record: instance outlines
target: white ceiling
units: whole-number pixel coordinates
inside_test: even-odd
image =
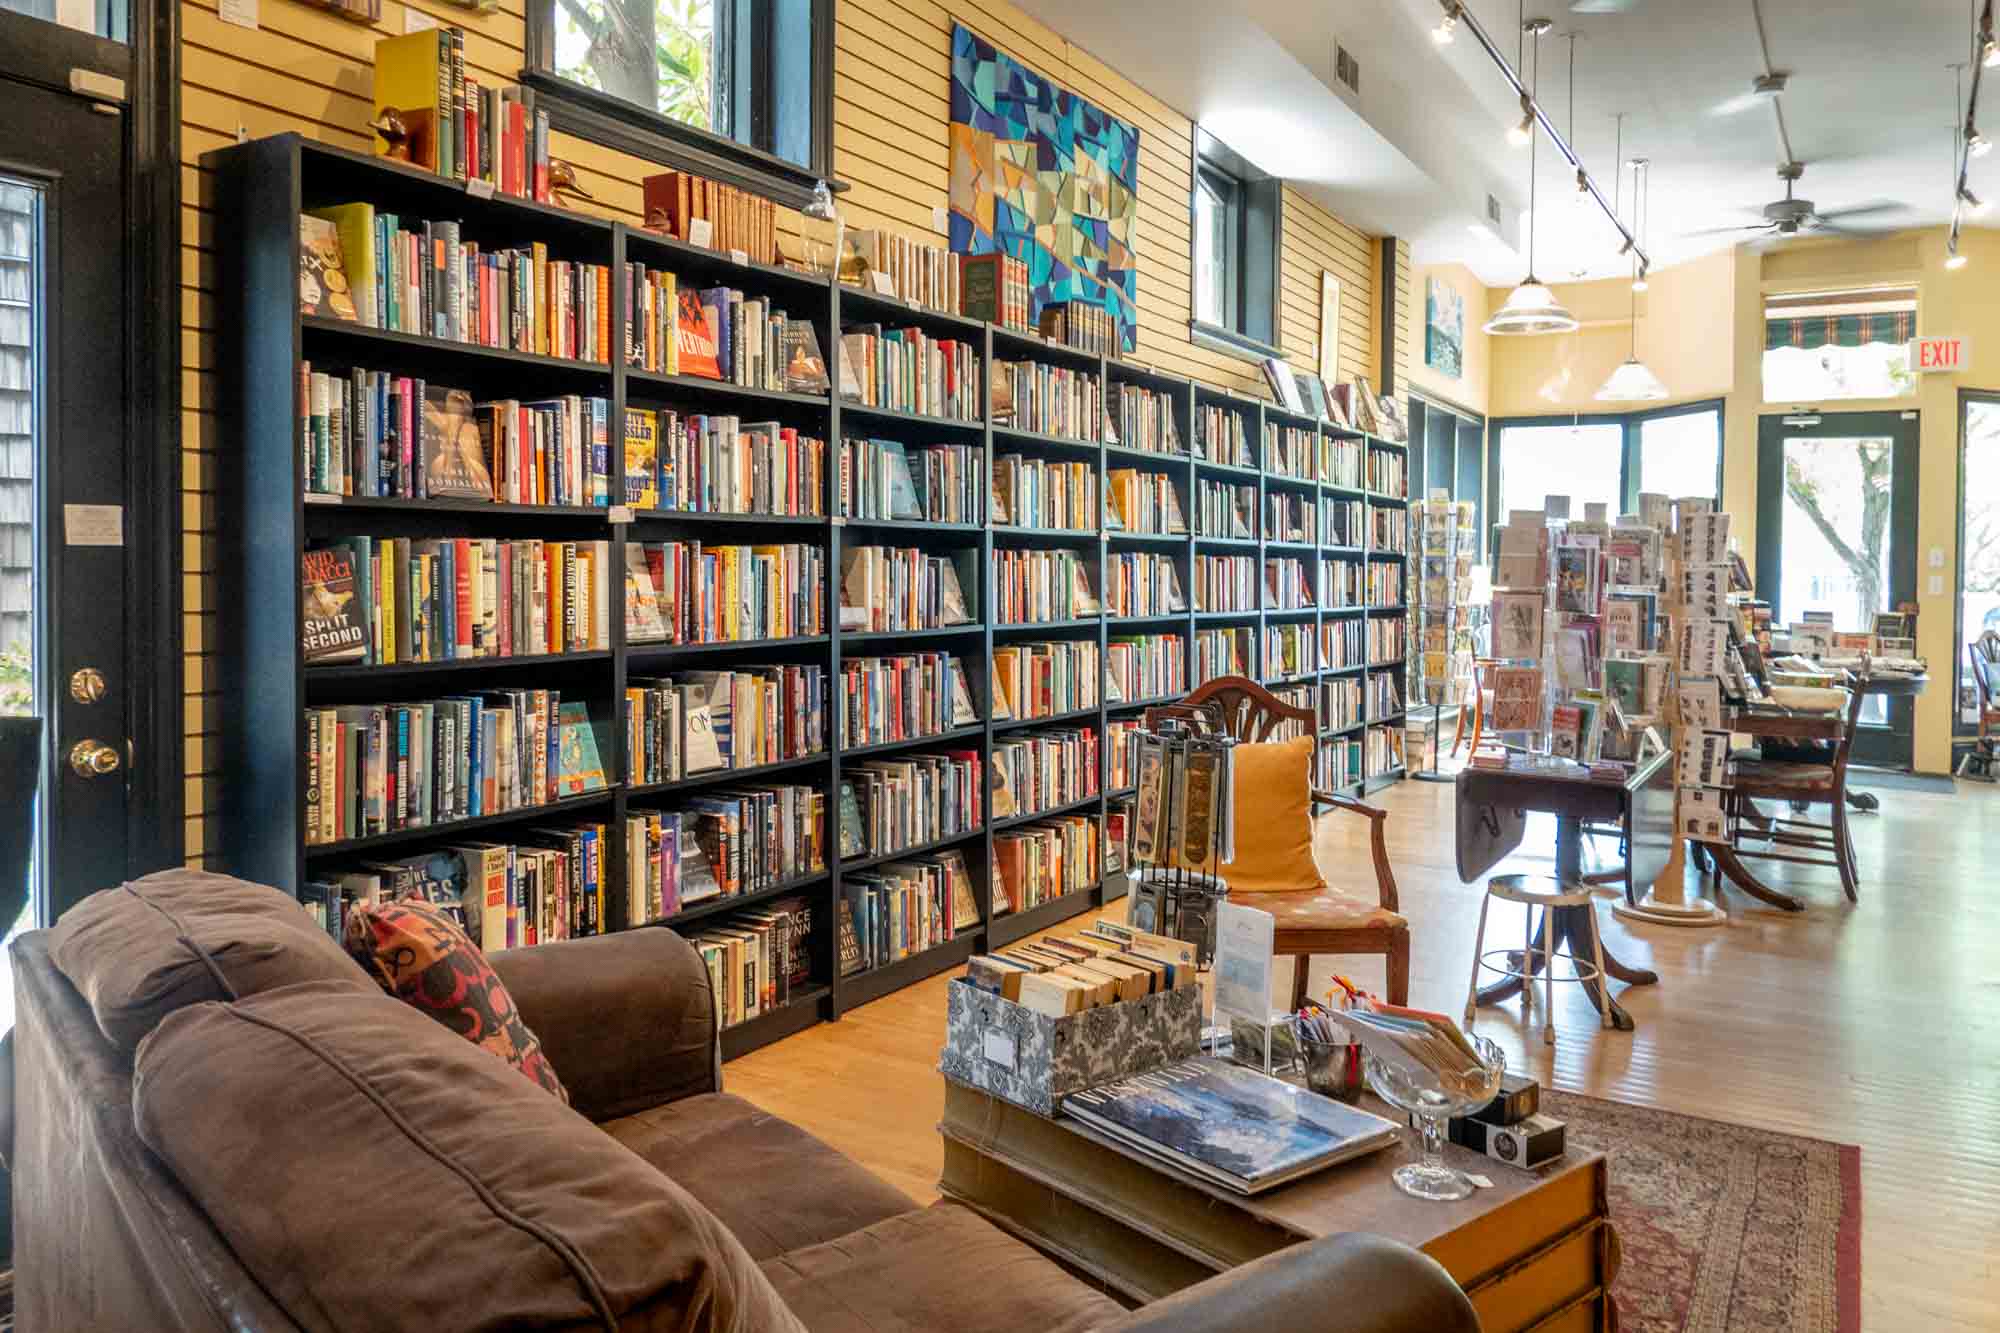
[[[1571,0],[1529,0],[1525,12],[1555,21],[1541,48],[1540,104],[1559,127],[1569,125],[1568,31],[1578,32],[1573,143],[1608,197],[1614,185],[1614,115],[1625,112],[1624,155],[1652,159],[1648,248],[1656,268],[1724,248],[1755,233],[1690,235],[1707,228],[1754,223],[1763,204],[1783,196],[1778,111],[1805,175],[1795,192],[1826,210],[1887,202],[1898,206],[1845,224],[1856,230],[1892,230],[1947,222],[1951,211],[1953,96],[1951,62],[1964,60],[1972,23],[1965,0],[1760,0],[1772,67],[1792,76],[1781,99],[1744,106],[1751,80],[1764,70],[1752,0],[1635,0],[1625,14],[1571,13]],[[1256,165],[1295,181],[1360,227],[1410,239],[1418,263],[1462,261],[1492,285],[1520,279],[1520,213],[1528,207],[1527,150],[1508,146],[1503,130],[1519,116],[1511,89],[1468,33],[1441,49],[1428,36],[1442,10],[1436,0],[1018,0],[1036,17],[1212,131]],[[1573,172],[1545,140],[1539,145],[1537,269],[1548,282],[1621,272],[1613,234],[1601,218],[1569,207]],[[1517,31],[1516,0],[1465,0],[1499,45],[1511,53]],[[1336,42],[1361,61],[1358,98],[1333,79]],[[1504,238],[1474,234],[1488,191],[1502,201]],[[2000,154],[1974,165],[1974,191],[2000,195]],[[1988,116],[2000,130],[2000,85],[1987,85]]]

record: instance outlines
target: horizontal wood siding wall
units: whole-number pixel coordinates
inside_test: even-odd
[[[212,585],[216,459],[222,442],[214,415],[211,189],[200,155],[237,139],[292,131],[358,150],[368,149],[374,42],[404,32],[410,7],[467,30],[467,64],[485,83],[515,82],[523,62],[524,0],[503,0],[500,9],[484,16],[439,3],[384,0],[381,22],[366,28],[287,0],[266,0],[255,32],[221,22],[215,0],[183,0],[183,494],[186,607],[187,854],[197,864],[206,856],[209,783],[228,702],[216,696],[212,658],[215,616],[242,612],[216,606]],[[835,172],[853,186],[841,201],[850,226],[885,226],[932,237],[933,209],[948,206],[947,143],[950,26],[960,20],[1012,56],[1140,129],[1138,253],[1139,361],[1205,381],[1255,391],[1262,378],[1249,363],[1196,346],[1189,339],[1191,121],[1009,4],[951,0],[839,0],[836,34]],[[1376,373],[1373,240],[1293,189],[1284,190],[1279,337],[1284,354],[1303,368],[1317,368],[1321,270],[1335,271],[1342,283],[1341,378]],[[554,152],[573,163],[602,215],[639,222],[640,180],[659,167],[558,134]]]

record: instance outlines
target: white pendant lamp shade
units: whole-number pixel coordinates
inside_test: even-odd
[[[1627,402],[1661,400],[1669,396],[1667,387],[1653,372],[1634,356],[1615,369],[1594,395],[1596,401]]]
[[[1512,291],[1503,305],[1483,326],[1484,332],[1495,336],[1552,334],[1576,331],[1579,321],[1559,303],[1551,290],[1531,274]]]

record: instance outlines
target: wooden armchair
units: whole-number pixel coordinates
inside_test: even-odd
[[[1399,913],[1398,891],[1387,852],[1384,830],[1387,812],[1361,801],[1313,789],[1312,802],[1368,818],[1374,883],[1372,892],[1347,893],[1339,889],[1244,893],[1237,901],[1271,913],[1275,919],[1275,955],[1296,957],[1293,1003],[1295,1008],[1307,997],[1310,957],[1321,954],[1381,954],[1387,958],[1387,999],[1398,1006],[1408,1002],[1410,943],[1408,923]],[[1301,723],[1309,735],[1316,729],[1313,711],[1283,703],[1255,680],[1229,675],[1206,682],[1179,703],[1148,708],[1144,724],[1150,731],[1166,718],[1191,719],[1206,727],[1219,709],[1223,731],[1241,742],[1265,742],[1286,721]],[[1254,813],[1249,827],[1239,827],[1238,837],[1254,836]]]
[[[1773,860],[1836,868],[1849,901],[1858,901],[1858,869],[1849,831],[1845,796],[1849,755],[1867,697],[1857,684],[1852,688],[1847,712],[1827,719],[1799,718],[1801,740],[1823,735],[1834,742],[1829,762],[1739,759],[1727,798],[1736,816],[1732,850],[1735,857]],[[1795,808],[1825,804],[1830,812],[1826,824],[1759,813],[1755,801],[1787,804]]]

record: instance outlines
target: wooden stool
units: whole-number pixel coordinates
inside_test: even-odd
[[[1572,981],[1603,980],[1602,953],[1591,890],[1582,885],[1568,886],[1548,876],[1512,874],[1491,877],[1482,901],[1469,996],[1465,1011],[1465,1025],[1472,1028],[1476,1015],[1479,976],[1482,966],[1522,981],[1524,1016],[1532,1013],[1533,980],[1537,971],[1544,971],[1544,1042],[1553,1045],[1553,964],[1556,956],[1568,957],[1576,974]],[[1492,950],[1501,962],[1487,962],[1489,952],[1483,948],[1488,909],[1494,897],[1527,907],[1526,941],[1518,971],[1511,965],[1509,949]],[[1556,955],[1552,949],[1553,909],[1581,907],[1589,910],[1592,959],[1580,959],[1571,954]],[[1541,966],[1537,966],[1533,909],[1543,908]],[[1608,1010],[1603,1016],[1603,1027],[1614,1026]]]

